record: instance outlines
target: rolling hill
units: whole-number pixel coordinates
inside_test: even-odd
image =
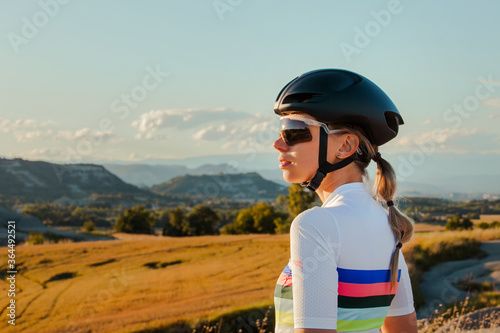
[[[225,197],[235,200],[273,200],[280,194],[288,194],[287,187],[281,185],[265,179],[258,174],[254,173],[234,174],[200,175],[201,176],[188,175],[176,177],[164,183],[152,187],[152,191],[159,194],[168,195],[189,195],[208,198],[216,198]]]

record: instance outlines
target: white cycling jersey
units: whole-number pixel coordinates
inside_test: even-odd
[[[414,311],[413,298],[407,266],[400,251],[398,281],[395,288],[391,289],[389,263],[397,242],[388,223],[388,213],[380,204],[373,199],[361,181],[338,186],[321,207],[315,207],[298,215],[292,224],[290,232],[291,259],[279,277],[275,290],[276,333],[293,332],[294,328],[336,329],[340,332],[379,332],[386,316],[396,316],[409,314]]]

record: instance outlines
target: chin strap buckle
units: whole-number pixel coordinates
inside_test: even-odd
[[[301,186],[305,187],[313,192],[315,192],[320,185],[322,181],[325,177],[327,173],[321,170],[318,170],[314,177],[309,181],[300,183]]]

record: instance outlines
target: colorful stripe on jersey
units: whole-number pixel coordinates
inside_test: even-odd
[[[401,270],[398,271],[398,278],[395,288],[391,289],[390,282],[390,270],[358,270],[337,268],[338,274],[338,307],[337,332],[354,332],[380,328],[383,324],[391,303],[394,297],[398,287],[401,275]],[[277,282],[274,295],[276,320],[276,332],[293,332],[293,327],[294,323],[293,316],[292,279],[292,272],[288,265],[287,265],[281,274]]]
[[[293,327],[294,323],[293,316],[292,284],[292,273],[288,265],[287,265],[279,277],[277,283],[275,287],[274,299],[275,307],[275,321],[276,323],[275,332],[283,333],[286,332],[293,332]]]
[[[401,274],[401,270],[398,271],[398,278],[395,288],[391,289],[390,280],[390,270],[358,270],[337,268],[338,274],[338,308],[337,331],[342,332],[351,332],[367,330],[375,328],[380,328],[383,324],[391,303],[394,297],[398,287]]]

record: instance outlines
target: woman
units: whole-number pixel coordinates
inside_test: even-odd
[[[396,189],[396,177],[391,165],[381,157],[378,147],[395,137],[403,120],[397,109],[387,95],[371,81],[358,74],[344,70],[326,69],[306,73],[289,82],[279,94],[274,107],[275,113],[281,116],[280,138],[273,143],[279,153],[280,167],[287,182],[298,183],[317,193],[324,205],[307,210],[296,217],[291,226],[290,239],[291,258],[278,280],[275,291],[276,332],[417,332],[416,319],[408,270],[401,252],[402,245],[411,239],[413,232],[413,222],[397,210],[392,200]],[[377,163],[377,174],[374,186],[377,198],[385,202],[389,209],[384,209],[365,188],[363,178],[367,177],[366,168],[372,159]]]

